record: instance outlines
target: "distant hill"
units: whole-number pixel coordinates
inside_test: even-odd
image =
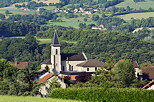
[[[154,0],[145,0],[145,2],[134,2],[134,0],[124,0],[124,2],[122,2],[116,5],[116,7],[125,7],[130,6],[131,8],[138,9],[145,9],[154,8],[153,4],[154,6]]]

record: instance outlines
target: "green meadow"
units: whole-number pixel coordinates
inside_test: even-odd
[[[143,9],[148,9],[151,8],[149,7],[154,8],[153,4],[154,6],[154,0],[145,0],[145,2],[140,2],[136,3],[132,0],[125,0],[125,1],[120,3],[115,6],[118,7],[125,7],[130,6],[131,8],[138,9],[142,8]]]
[[[0,96],[0,102],[78,102],[80,101],[69,100],[57,99],[47,98],[33,97],[27,96],[29,97],[17,96]]]
[[[131,20],[132,18],[136,19],[140,19],[145,18],[154,17],[154,12],[147,12],[143,13],[133,13],[124,15],[116,16],[119,17],[125,20]]]
[[[12,6],[8,7],[0,8],[0,12],[1,14],[5,14],[5,12],[7,9],[10,13],[15,14],[19,14],[23,15],[28,14],[34,14],[38,12],[36,11],[26,11],[19,9],[16,8]]]

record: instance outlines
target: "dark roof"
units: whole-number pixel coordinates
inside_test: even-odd
[[[144,66],[142,70],[143,74],[144,75],[148,75],[146,76],[150,79],[154,79],[154,66],[146,66],[145,68]]]
[[[15,67],[19,69],[24,69],[28,67],[28,62],[10,62],[10,64],[11,64]]]
[[[60,46],[60,43],[58,39],[58,35],[57,34],[55,30],[54,35],[52,42],[52,46]]]
[[[41,78],[37,81],[35,82],[37,83],[41,83],[46,81],[52,77],[53,75],[50,73],[48,73],[48,74]]]
[[[82,61],[86,60],[86,59],[83,53],[62,53],[61,56],[61,60],[74,61]]]
[[[97,60],[88,60],[79,64],[77,64],[77,66],[86,67],[100,67],[105,65],[105,63]]]
[[[137,61],[133,61],[132,64],[133,62],[133,67],[135,68],[139,68],[139,63],[138,65]]]
[[[44,64],[51,64],[51,60],[49,60],[51,59],[47,60],[41,63]]]
[[[82,61],[86,60],[86,59],[83,53],[62,53],[61,56],[61,60],[63,61],[67,60],[68,61]],[[51,60],[49,60],[51,59],[47,60],[41,63],[44,64],[51,64]]]

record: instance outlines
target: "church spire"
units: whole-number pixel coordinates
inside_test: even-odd
[[[55,46],[60,46],[60,41],[59,43],[58,36],[56,31],[55,29],[53,40],[52,39],[52,44],[50,45]]]

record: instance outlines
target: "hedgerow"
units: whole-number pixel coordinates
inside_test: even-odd
[[[65,89],[54,89],[51,94],[51,97],[54,98],[67,99],[76,100],[92,102],[153,102],[154,98],[154,91],[152,90],[139,89],[131,88],[69,88]]]

